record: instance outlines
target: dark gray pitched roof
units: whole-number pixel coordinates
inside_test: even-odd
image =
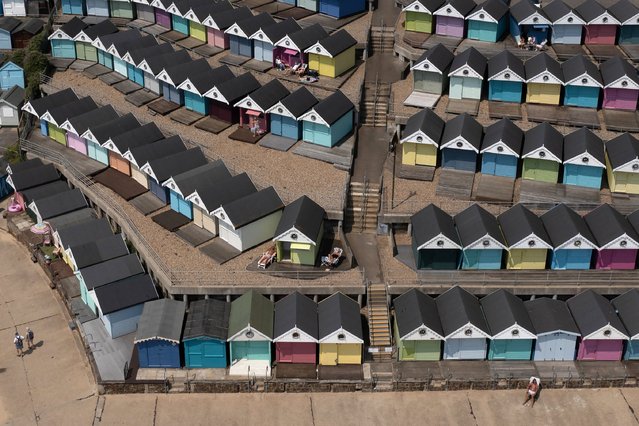
[[[105,217],[100,219],[94,219],[86,220],[76,223],[70,223],[67,225],[55,228],[65,249],[71,246],[75,246],[107,237],[113,235],[112,230],[108,221]],[[49,221],[49,223],[53,228],[56,224],[53,223],[55,219]]]
[[[153,57],[175,52],[172,46],[170,43],[162,43],[156,45],[146,46],[135,49],[130,49],[128,52],[130,56],[132,61],[137,65],[144,59],[149,59]]]
[[[460,13],[464,17],[466,16],[475,8],[476,4],[473,0],[446,0],[440,7],[440,9],[445,7],[450,6]]]
[[[575,236],[580,235],[585,239],[596,245],[596,241],[583,218],[573,210],[562,203],[549,210],[540,217],[552,243],[553,247],[557,248],[568,241]]]
[[[57,194],[68,191],[69,190],[69,186],[67,182],[62,180],[58,180],[42,185],[38,186],[22,191],[23,197],[27,203]]]
[[[631,213],[626,216],[626,219],[631,225],[634,230],[639,233],[639,210],[635,210],[635,211]]]
[[[535,330],[532,322],[522,300],[508,291],[503,289],[495,291],[481,299],[480,302],[483,312],[492,335],[494,336],[516,324],[535,335]]]
[[[639,242],[639,236],[624,216],[608,204],[601,205],[584,216],[585,221],[595,238],[599,247],[604,246],[624,234],[635,241]]]
[[[245,34],[248,38],[261,28],[266,28],[272,25],[275,25],[276,23],[269,13],[263,12],[248,18],[237,21],[236,23]]]
[[[636,289],[632,289],[613,299],[611,303],[615,309],[618,316],[620,318],[626,329],[629,333],[631,338],[639,334],[639,290]]]
[[[531,16],[536,13],[542,16],[547,18],[544,12],[540,9],[534,6],[531,1],[527,0],[521,0],[516,3],[510,6],[510,14],[515,18],[516,22],[520,22]]]
[[[564,80],[561,64],[555,60],[545,52],[541,52],[526,61],[524,65],[526,75],[526,79],[531,79],[546,71],[547,71],[558,79],[563,82]],[[523,2],[528,0],[522,0]]]
[[[289,37],[298,48],[303,51],[317,42],[329,36],[328,34],[320,24],[316,23],[299,31],[289,34]]]
[[[35,110],[37,116],[39,117],[47,111],[58,106],[63,105],[74,100],[78,99],[77,95],[73,91],[73,90],[69,88],[58,92],[39,98],[31,100],[30,103],[31,107]]]
[[[224,98],[232,105],[250,93],[261,87],[260,83],[257,80],[249,71],[233,79],[228,80],[221,83],[216,86]]]
[[[138,146],[142,146],[159,140],[165,137],[155,123],[151,122],[120,134],[110,139],[122,154],[128,150]]]
[[[420,246],[441,234],[461,246],[457,232],[455,229],[453,218],[448,214],[433,204],[429,204],[428,206],[416,213],[411,218],[411,222],[413,230],[413,236],[416,240],[416,246]]]
[[[324,47],[333,57],[336,56],[357,44],[357,40],[356,40],[345,30],[341,29],[341,30],[335,32],[329,36],[319,41],[322,47]]]
[[[9,16],[3,16],[5,17],[0,17],[0,30],[3,30],[9,32],[13,32],[21,23],[21,21],[13,17]]]
[[[19,172],[15,172],[10,176],[13,183],[14,189],[18,192],[31,188],[55,181],[60,179],[60,176],[57,170],[53,164],[48,164],[37,167],[35,167]]]
[[[83,31],[86,36],[93,40],[97,37],[104,36],[102,35],[110,34],[114,33],[118,31],[117,27],[108,19],[106,19],[96,24],[90,26]]]
[[[635,159],[639,158],[639,142],[635,137],[628,133],[624,133],[610,140],[605,143],[605,149],[613,169],[623,165]]]
[[[66,120],[98,108],[98,106],[91,97],[84,97],[56,107],[49,109],[49,113],[55,121],[56,123],[61,124]]]
[[[227,10],[210,14],[220,30],[224,31],[225,30],[236,22],[250,17],[253,15],[250,9],[245,6],[241,7]]]
[[[451,73],[467,65],[477,73],[481,76],[483,76],[486,70],[487,65],[487,61],[485,57],[477,50],[473,47],[471,47],[458,54],[453,60],[449,72]]]
[[[35,157],[30,159],[25,160],[18,163],[12,163],[7,167],[11,169],[10,173],[15,173],[19,172],[44,165],[43,161],[39,157]]]
[[[95,288],[95,292],[102,314],[105,315],[153,300],[158,299],[158,294],[152,279],[149,275],[143,274],[133,276]]]
[[[355,301],[342,293],[338,292],[321,301],[318,305],[318,309],[319,339],[323,339],[332,333],[342,328],[357,337],[363,340],[363,332],[360,313],[359,306]]]
[[[589,22],[605,13],[606,9],[602,6],[595,0],[586,0],[574,9],[583,17],[586,22]]]
[[[161,158],[166,156],[186,150],[186,148],[182,140],[179,136],[176,135],[169,138],[159,140],[152,143],[130,149],[130,153],[140,167],[148,162],[157,158]]]
[[[586,58],[583,54],[581,54],[570,57],[567,61],[563,62],[561,66],[566,83],[584,74],[585,73],[599,83],[603,85],[603,81],[597,66]]]
[[[626,334],[627,332],[623,324],[615,312],[615,309],[605,297],[591,290],[587,290],[574,296],[567,300],[567,304],[578,327],[583,337],[585,337],[609,324],[620,332]]]
[[[471,15],[482,10],[484,10],[487,14],[493,18],[498,21],[507,13],[509,9],[507,4],[502,0],[487,0],[477,5],[470,13],[466,15]]]
[[[129,250],[123,238],[122,234],[115,234],[76,245],[67,246],[73,254],[74,260],[77,268],[81,269],[99,263],[129,254]]]
[[[136,37],[128,39],[123,39],[117,40],[113,42],[113,46],[116,50],[120,56],[124,56],[127,52],[131,50],[135,50],[146,47],[157,46],[158,42],[154,36],[149,35],[143,36],[141,35],[140,37]]]
[[[521,204],[517,204],[498,216],[498,220],[507,244],[511,246],[521,241],[526,237],[533,234],[550,245],[551,242],[542,223],[541,219],[528,209]]]
[[[550,21],[554,23],[565,16],[572,12],[578,16],[580,14],[566,4],[565,4],[563,0],[554,0],[542,7],[543,11],[550,20]]]
[[[87,207],[87,203],[81,191],[77,188],[73,189],[68,189],[67,191],[43,198],[38,199],[34,201],[36,207],[41,218],[44,220]]]
[[[415,63],[419,63],[425,60],[427,60],[443,73],[447,73],[450,66],[455,56],[446,46],[441,43],[439,43],[432,48],[424,52]]]
[[[485,130],[481,146],[481,150],[486,149],[501,141],[518,155],[520,155],[522,147],[523,139],[524,134],[520,127],[507,118],[503,118],[487,127]]]
[[[324,220],[325,210],[311,199],[304,195],[285,207],[275,232],[276,237],[284,233],[293,228],[297,230],[313,241],[317,241]]]
[[[206,58],[201,58],[196,60],[189,60],[178,63],[168,64],[164,69],[176,87],[182,83],[192,75],[195,75],[211,73],[212,69]]]
[[[265,111],[290,94],[290,92],[278,79],[273,79],[250,94],[250,98],[261,108]]]
[[[166,66],[173,64],[186,62],[191,60],[190,56],[186,50],[178,50],[158,55],[153,53],[150,57],[145,57],[143,58],[146,62],[148,66],[151,70],[152,74],[156,75],[160,73]],[[138,64],[143,61],[141,59]]]
[[[211,211],[225,204],[248,195],[257,191],[256,187],[246,173],[242,173],[224,181],[224,185],[214,182],[209,183],[197,188],[198,194],[201,199],[203,204]]]
[[[505,246],[506,244],[502,234],[496,217],[477,204],[474,204],[454,216],[454,221],[462,246],[465,247],[476,242],[481,238],[488,235]]]
[[[178,301],[170,299],[161,299],[145,303],[142,314],[138,323],[138,327],[134,343],[142,342],[147,340],[160,339],[166,340],[177,343],[180,343],[186,308],[186,303],[182,301]]]
[[[614,16],[623,24],[628,20],[633,18],[639,14],[639,8],[633,4],[629,1],[625,0],[620,0],[608,7],[608,11]],[[634,24],[632,22],[628,22],[628,25]]]
[[[294,328],[297,328],[313,338],[318,339],[318,308],[316,303],[312,299],[297,292],[292,293],[275,303],[274,314],[274,337],[278,337],[288,332]]]
[[[130,30],[122,31],[101,35],[97,36],[93,41],[99,40],[102,45],[107,49],[113,44],[120,41],[129,40],[139,40],[143,37],[140,31],[136,29],[132,29]]]
[[[542,297],[524,302],[524,305],[527,310],[537,335],[562,331],[571,333],[580,334],[579,330],[565,302],[547,297]]]
[[[543,146],[561,161],[563,152],[563,135],[551,125],[547,122],[543,122],[530,130],[526,131],[523,144],[522,157],[534,151]]]
[[[234,200],[222,205],[223,208],[234,227],[236,229],[262,218],[285,207],[283,202],[272,186],[262,190],[251,193],[241,198]]]
[[[463,113],[448,121],[445,126],[441,141],[441,146],[460,136],[479,151],[481,143],[483,133],[483,128],[474,117],[466,113]]]
[[[488,334],[490,334],[490,332],[480,305],[479,301],[475,296],[458,286],[454,286],[439,296],[435,299],[445,338],[465,325],[469,323]]]
[[[188,77],[190,81],[201,94],[204,94],[217,85],[223,82],[234,79],[235,76],[228,66],[224,65],[219,67],[208,70],[204,72],[194,73],[189,73]]]
[[[522,60],[507,50],[504,50],[499,53],[488,60],[487,65],[489,79],[494,76],[507,69],[518,76],[522,79],[525,79],[525,69]],[[502,0],[495,0],[500,2]]]
[[[68,36],[72,38],[79,34],[83,30],[89,26],[78,17],[74,16],[72,19],[60,27],[59,29]]]
[[[426,9],[432,13],[433,12],[434,12],[443,4],[443,0],[417,0],[419,3],[423,5]],[[408,4],[413,3],[412,1],[409,1]]]
[[[400,337],[412,332],[418,328],[424,326],[443,337],[444,335],[436,303],[433,298],[416,289],[411,289],[395,299],[393,303],[395,315]]]
[[[639,78],[637,75],[637,70],[629,63],[617,55],[603,62],[600,66],[600,70],[604,85],[610,84],[623,77],[627,77],[639,85]]]
[[[264,33],[272,43],[275,43],[282,39],[285,36],[294,32],[301,30],[301,27],[294,18],[287,18],[287,19],[276,24],[268,26],[262,29]]]
[[[330,125],[331,125],[354,108],[353,103],[340,91],[338,90],[318,103],[313,109],[320,117]]]
[[[90,130],[93,135],[100,144],[105,143],[108,139],[138,127],[141,125],[131,112],[116,119],[90,128]]]
[[[51,229],[59,232],[66,228],[87,222],[97,220],[97,215],[94,209],[88,208],[78,210],[50,219],[46,221]]]
[[[132,276],[145,273],[136,254],[130,254],[128,255],[116,258],[87,267],[79,270],[88,291],[90,291],[97,287]]]
[[[149,161],[148,163],[152,170],[158,182],[161,183],[165,181],[171,177],[203,165],[207,163],[207,160],[200,148],[197,147],[189,149],[163,157]]]
[[[185,198],[199,188],[203,187],[210,183],[214,183],[222,186],[224,181],[231,178],[231,174],[222,160],[217,160],[194,168],[182,173],[172,176],[174,182]]]
[[[229,319],[231,308],[231,303],[213,299],[204,299],[190,302],[189,311],[186,316],[186,320],[183,335],[183,340],[186,340],[201,337],[209,337],[221,340],[226,341],[228,332]]]
[[[281,100],[282,105],[292,114],[297,118],[298,118],[306,112],[308,111],[320,101],[305,87],[301,87]]]
[[[73,117],[69,119],[69,124],[77,131],[78,135],[82,135],[87,130],[91,127],[95,127],[102,123],[113,121],[119,117],[114,108],[109,104]]]
[[[596,159],[603,164],[605,164],[604,142],[599,137],[590,130],[584,127],[564,136],[563,153],[563,157],[564,161],[574,158],[585,153],[592,155]]]
[[[445,126],[445,122],[434,112],[429,108],[425,108],[409,118],[402,134],[403,137],[407,137],[419,131],[424,133],[435,142],[438,143],[441,139]]]
[[[214,2],[216,3],[206,2],[200,3],[190,4],[190,8],[201,23],[210,15],[214,15],[223,11],[233,10],[233,6],[228,1],[224,0],[225,1]]]
[[[10,89],[3,92],[0,96],[0,101],[11,106],[15,107],[16,109],[20,109],[25,101],[25,90],[21,87],[17,85],[13,85]]]

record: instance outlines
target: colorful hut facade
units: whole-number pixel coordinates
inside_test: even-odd
[[[576,10],[586,23],[584,26],[584,44],[589,45],[614,45],[616,41],[617,28],[621,23],[608,11],[595,0],[586,0],[577,7]]]
[[[349,364],[361,364],[364,340],[359,304],[352,299],[342,293],[336,293],[321,301],[318,305],[319,364],[327,366]]]
[[[142,86],[155,94],[162,95],[162,91],[160,83],[156,80],[154,75],[143,70],[143,69],[137,65],[146,58],[168,54],[174,52],[172,47],[163,43],[158,45],[137,49],[129,49],[122,59],[127,63],[127,71],[129,79]]]
[[[222,11],[215,11],[207,15],[202,22],[206,26],[208,45],[214,46],[225,50],[230,48],[230,35],[225,33],[226,28],[227,29],[236,22],[249,18],[253,15],[250,9],[245,6],[241,7]]]
[[[492,101],[512,102],[521,103],[523,95],[523,84],[526,80],[523,62],[509,51],[506,49],[488,60],[487,65],[488,73],[487,77],[488,83],[488,99]]]
[[[422,54],[418,60],[410,67],[413,75],[413,91],[433,94],[442,95],[448,86],[449,82],[448,77],[450,66],[455,56],[447,47],[440,43]]]
[[[223,67],[214,71],[203,57],[202,59],[191,61],[166,67],[155,77],[164,83],[162,88],[165,99],[175,103],[183,103],[187,110],[196,112],[202,115],[208,115],[209,111],[209,101],[203,96],[202,92],[208,89],[217,82],[224,81],[233,77],[233,75],[227,67]],[[193,81],[204,82],[198,85],[202,90],[198,90]]]
[[[611,302],[616,312],[628,333],[629,339],[625,347],[623,359],[628,360],[634,360],[639,359],[639,291],[636,289],[632,289],[615,298]]]
[[[50,138],[66,146],[66,134],[65,130],[61,128],[62,123],[69,119],[86,112],[91,111],[97,108],[97,105],[91,97],[86,97],[50,109],[40,117],[40,121],[46,121],[48,128],[48,134]]]
[[[108,166],[109,165],[108,150],[101,145],[106,143],[109,139],[140,126],[139,122],[135,118],[133,114],[129,113],[114,120],[88,128],[80,137],[87,141],[87,152],[88,156]]]
[[[491,175],[507,177],[515,179],[517,175],[519,158],[521,153],[523,138],[523,132],[518,126],[508,119],[504,118],[489,126],[485,130],[481,145],[481,173]]]
[[[171,203],[169,188],[163,185],[168,179],[179,174],[207,164],[207,160],[199,147],[197,147],[166,156],[154,159],[149,161],[140,168],[143,173],[147,174],[149,181],[149,191],[165,204]],[[178,200],[174,204],[178,211],[190,219],[192,216],[192,212],[188,204],[184,207],[180,206]]]
[[[582,128],[564,136],[563,155],[563,163],[564,167],[563,174],[563,183],[569,185],[574,185],[597,189],[601,189],[603,172],[606,170],[605,159],[604,144],[600,138],[587,128]]]
[[[440,7],[444,0],[416,0],[403,7],[402,11],[405,13],[405,27],[406,31],[425,33],[432,33],[434,20],[433,13]]]
[[[308,54],[304,53],[307,49],[328,36],[328,34],[320,24],[314,24],[313,25],[287,35],[275,43],[276,51],[275,55],[280,57],[280,60],[286,65],[291,67],[297,64],[308,64]]]
[[[118,31],[117,27],[108,20],[104,20],[97,24],[88,26],[73,37],[75,44],[76,58],[93,62],[99,62],[100,58],[96,47],[91,44],[96,37],[117,32]],[[101,57],[104,61],[104,56]]]
[[[564,3],[563,0],[555,0],[541,8],[551,22],[551,44],[558,44],[581,45],[583,27],[587,22],[573,9]]]
[[[622,45],[627,44],[639,44],[639,8],[638,8],[630,2],[626,0],[620,0],[608,8],[608,10],[620,23],[618,38],[618,44]]]
[[[624,341],[629,339],[625,327],[615,312],[614,308],[606,298],[589,289],[567,300],[567,305],[580,331],[580,337],[576,360],[620,361],[623,356]]]
[[[252,74],[247,72],[235,78],[217,84],[204,94],[211,99],[210,108],[210,116],[225,122],[233,124],[240,122],[240,113],[239,108],[233,106],[238,102],[249,94],[261,87],[260,83],[257,80]]]
[[[552,244],[540,218],[521,204],[517,204],[497,217],[501,228],[508,248],[507,269],[545,269],[546,265],[547,251],[552,249]]]
[[[109,162],[109,166],[126,175],[131,176],[131,166],[130,161],[124,158],[124,153],[135,147],[146,145],[165,138],[155,123],[149,123],[108,139],[102,146],[108,150]]]
[[[236,22],[224,31],[229,35],[229,40],[230,50],[232,54],[252,58],[254,57],[254,43],[251,37],[254,34],[261,28],[266,28],[276,23],[269,13],[264,12]],[[260,44],[260,48],[265,47]]]
[[[155,24],[155,16],[154,7],[151,6],[149,0],[131,0],[132,4],[134,4],[135,12],[137,19],[142,20],[151,24]]]
[[[570,361],[575,358],[578,338],[581,336],[578,328],[565,302],[546,297],[527,300],[524,304],[536,332],[536,339],[532,360],[537,361]]]
[[[478,51],[475,48],[471,47],[455,57],[452,62],[448,76],[450,80],[449,89],[449,98],[454,99],[474,99],[479,100],[481,97],[482,85],[487,65],[486,58]]]
[[[435,299],[445,340],[443,354],[443,360],[482,360],[486,358],[487,352],[487,341],[490,337],[490,332],[479,302],[475,296],[458,286],[454,286]]]
[[[49,109],[72,101],[78,99],[77,95],[69,88],[44,97],[39,98],[25,102],[21,109],[38,118],[45,113]],[[40,131],[43,136],[48,136],[48,130],[46,121],[40,121]]]
[[[330,148],[338,144],[353,131],[354,125],[354,112],[355,108],[353,104],[342,92],[338,90],[328,97],[318,103],[309,111],[301,116],[299,120],[303,122],[303,141]]]
[[[270,117],[266,111],[278,102],[282,100],[290,94],[289,90],[277,79],[273,79],[263,86],[248,95],[233,105],[240,110],[240,120],[239,127],[244,127],[249,129],[256,134],[262,134],[270,132]]]
[[[182,337],[184,353],[185,368],[227,368],[227,346],[226,341],[228,332],[231,303],[208,298],[203,300],[197,300],[190,303],[189,310],[186,316],[185,326]]]
[[[542,45],[549,41],[549,34],[551,30],[552,22],[541,9],[535,6],[532,2],[526,1],[521,1],[510,6],[510,33],[513,37],[518,45],[524,43],[530,37],[534,38],[535,43]]]
[[[25,82],[24,71],[21,67],[10,61],[8,61],[0,66],[0,90],[8,90],[14,86],[18,86],[25,89]]]
[[[416,289],[411,289],[397,298],[393,301],[394,313],[393,331],[398,350],[398,361],[437,361],[441,359],[442,345],[444,338],[436,302],[433,298]]]
[[[639,194],[639,141],[627,132],[610,140],[605,144],[606,152],[606,167],[609,187],[612,192],[634,194]]]
[[[318,311],[317,304],[311,299],[295,291],[274,304],[274,327],[275,359],[277,363],[310,364],[317,364],[318,327]]]
[[[297,0],[297,7],[313,11],[313,12],[317,12],[318,10],[318,0]]]
[[[59,127],[66,132],[67,146],[85,155],[88,155],[88,142],[85,138],[81,137],[90,127],[95,127],[101,123],[115,121],[119,116],[112,106],[108,105],[103,107],[97,108],[92,110],[65,120]],[[106,160],[108,161],[108,155]]]
[[[630,270],[635,269],[638,249],[639,249],[639,236],[632,226],[621,214],[608,204],[603,204],[585,215],[584,218],[588,226],[595,238],[599,249],[594,263],[596,269],[620,270]]]
[[[565,81],[564,105],[591,108],[597,108],[599,104],[599,96],[600,92],[603,87],[603,82],[597,66],[582,55],[578,55],[572,57],[561,65]]]
[[[325,212],[323,208],[305,195],[285,207],[277,227],[273,241],[276,243],[277,257],[277,262],[290,262],[294,264],[314,266],[319,252],[324,233],[324,220]]]
[[[564,80],[561,65],[546,53],[542,52],[525,62],[526,81],[527,85],[526,98],[526,103],[533,103],[553,105],[560,105],[561,88],[564,84]]]
[[[502,39],[508,24],[508,6],[501,0],[487,0],[476,6],[465,18],[468,22],[468,31],[467,38],[472,39],[490,42],[496,42]]]
[[[411,226],[412,246],[416,269],[453,270],[459,268],[462,246],[455,228],[453,218],[435,205],[431,204],[411,216]]]
[[[629,63],[618,56],[609,59],[600,65],[600,70],[603,81],[603,95],[602,108],[609,109],[636,110],[637,104],[639,97],[639,78],[637,75],[637,70]]]
[[[436,18],[436,29],[435,33],[441,35],[463,38],[465,33],[465,18],[476,6],[474,1],[466,0],[446,0],[433,14]]]
[[[65,58],[76,59],[76,54],[75,43],[73,39],[79,32],[88,27],[89,26],[76,16],[68,22],[53,32],[48,38],[50,42],[52,56],[58,58]]]
[[[559,177],[559,171],[562,160],[564,140],[563,135],[552,126],[546,122],[544,122],[529,130],[525,134],[522,152],[523,165],[522,166],[522,178],[527,179],[545,182],[556,183]]]
[[[188,7],[188,3],[179,1],[163,0],[162,3],[164,6],[164,10],[170,14],[171,18],[171,26],[172,30],[188,36],[189,34],[189,22],[183,15]]]
[[[320,76],[335,78],[347,72],[355,67],[355,52],[357,41],[345,30],[340,30],[321,40],[303,51],[307,53],[309,58],[309,66],[311,69],[318,70]]]
[[[273,135],[280,136],[288,139],[299,140],[302,138],[303,122],[298,120],[300,117],[314,107],[318,102],[317,98],[305,87],[301,87],[292,93],[276,103],[265,111],[270,117],[270,130]]]
[[[183,103],[183,91],[179,90],[173,86],[159,80],[155,77],[167,66],[183,63],[192,60],[185,50],[172,51],[172,48],[165,52],[149,54],[145,55],[135,67],[142,70],[144,79],[144,87],[156,94],[161,95],[170,102],[179,103]]]
[[[551,269],[556,270],[583,270],[590,269],[593,254],[598,248],[596,244],[595,239],[583,218],[577,213],[564,204],[559,204],[541,216],[542,221],[553,246],[552,256],[550,261]]]
[[[289,18],[274,25],[269,25],[259,29],[249,37],[253,40],[254,48],[254,59],[259,61],[266,62],[276,65],[276,59],[280,59],[282,47],[275,47],[275,43],[287,35],[302,30],[299,25],[293,18]]]
[[[496,217],[491,214],[477,204],[474,204],[458,214],[454,218],[455,226],[457,230],[462,247],[463,247],[461,269],[480,270],[493,270],[502,269],[503,253],[507,248]]]
[[[402,146],[402,164],[409,166],[422,166],[435,167],[437,163],[439,145],[444,130],[445,122],[429,108],[425,108],[411,117],[410,117],[404,129],[400,143]]]
[[[130,162],[131,173],[131,177],[137,182],[145,188],[149,189],[149,178],[147,174],[141,171],[141,167],[151,160],[164,157],[173,154],[186,150],[186,148],[180,137],[176,135],[169,138],[163,139],[141,146],[133,147],[124,153],[123,157]]]
[[[107,48],[107,52],[112,55],[114,70],[115,71],[123,76],[128,78],[129,74],[129,68],[127,62],[123,59],[126,53],[130,50],[141,48],[156,46],[158,44],[155,37],[149,35],[145,36],[135,37],[128,39],[120,39],[115,41]]]
[[[442,136],[440,146],[442,153],[442,167],[472,172],[476,171],[477,158],[481,144],[483,132],[483,127],[470,115],[465,113],[454,118],[446,123]]]
[[[16,18],[7,14],[3,17],[0,17],[0,49],[5,50],[10,50],[13,48],[12,33],[21,25],[21,21]],[[5,2],[10,3],[13,1],[11,0],[6,0],[1,3],[5,4]]]
[[[186,309],[186,302],[169,299],[161,299],[145,303],[139,320],[134,343],[137,347],[139,364],[140,368],[180,368],[182,364],[182,359],[180,351],[180,345]]]

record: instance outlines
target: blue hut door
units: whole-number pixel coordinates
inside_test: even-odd
[[[70,40],[53,40],[51,44],[52,46],[52,53],[53,57],[64,58],[76,58],[75,49],[75,43]]]
[[[144,71],[141,70],[134,66],[135,65],[128,64],[127,66],[128,78],[141,86],[144,86]]]
[[[192,219],[192,207],[191,203],[187,201],[174,191],[170,191],[170,201],[171,209],[181,214],[190,219]]]
[[[475,172],[476,167],[476,156],[475,152],[468,150],[463,150],[447,148],[442,149],[442,167]]]
[[[149,177],[148,179],[149,183],[149,190],[159,199],[164,203],[166,204],[168,201],[167,188],[162,186],[159,184],[153,179]]]
[[[591,188],[600,189],[602,177],[602,169],[598,167],[577,165],[573,164],[565,164],[563,183],[565,184],[581,186]]]
[[[121,59],[113,56],[114,71],[125,77],[127,77],[127,63]]]
[[[247,39],[236,36],[231,35],[229,38],[230,42],[230,49],[232,53],[238,55],[248,57],[253,57],[253,47],[252,40]]]
[[[264,41],[254,40],[254,55],[256,60],[272,63],[273,61],[273,45],[269,43]]]
[[[40,130],[42,135],[44,136],[48,136],[48,126],[46,121],[42,120],[40,122]]]
[[[185,107],[189,110],[199,113],[203,115],[208,115],[209,111],[208,110],[208,101],[204,98],[196,94],[184,90],[184,101]]]
[[[175,15],[172,15],[172,22],[173,30],[174,30],[186,35],[189,35],[189,27],[188,20],[179,16]]]
[[[171,102],[181,105],[184,103],[182,95],[181,90],[176,88],[172,86],[167,83],[162,83],[163,93],[164,99]]]
[[[87,0],[86,4],[87,8],[87,15],[100,16],[108,17],[109,13],[108,2],[105,0]]]

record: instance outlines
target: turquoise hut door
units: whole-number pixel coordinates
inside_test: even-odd
[[[172,20],[173,28],[174,30],[186,35],[189,35],[189,27],[188,20],[179,16],[175,15],[172,15]]]
[[[270,361],[270,342],[266,341],[255,341],[251,342],[247,341],[232,342],[233,353],[232,354],[233,360],[243,359],[252,360],[265,360]]]

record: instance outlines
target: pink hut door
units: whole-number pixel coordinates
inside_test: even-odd
[[[604,89],[604,97],[602,105],[604,109],[612,109],[635,110],[636,108],[639,97],[639,91],[631,89],[607,88],[609,89]]]
[[[582,340],[580,344],[577,359],[580,360],[590,360],[613,361],[617,361],[621,360],[623,352],[623,340],[599,340],[595,339],[593,340]]]
[[[66,132],[67,142],[67,146],[87,156],[87,146],[86,141],[82,138],[71,133],[72,132]]]
[[[276,343],[276,359],[278,363],[315,364],[316,362],[316,343],[303,343],[281,342]]]
[[[631,270],[635,269],[637,254],[637,250],[631,249],[610,249],[608,250],[602,250],[598,253],[596,265],[596,269],[621,270]]]
[[[586,31],[584,42],[585,44],[596,45],[615,45],[616,37],[617,25],[589,25],[585,27]]]
[[[229,49],[229,37],[221,31],[216,29],[211,28],[207,28],[207,36],[208,44],[217,47],[224,49]]]

